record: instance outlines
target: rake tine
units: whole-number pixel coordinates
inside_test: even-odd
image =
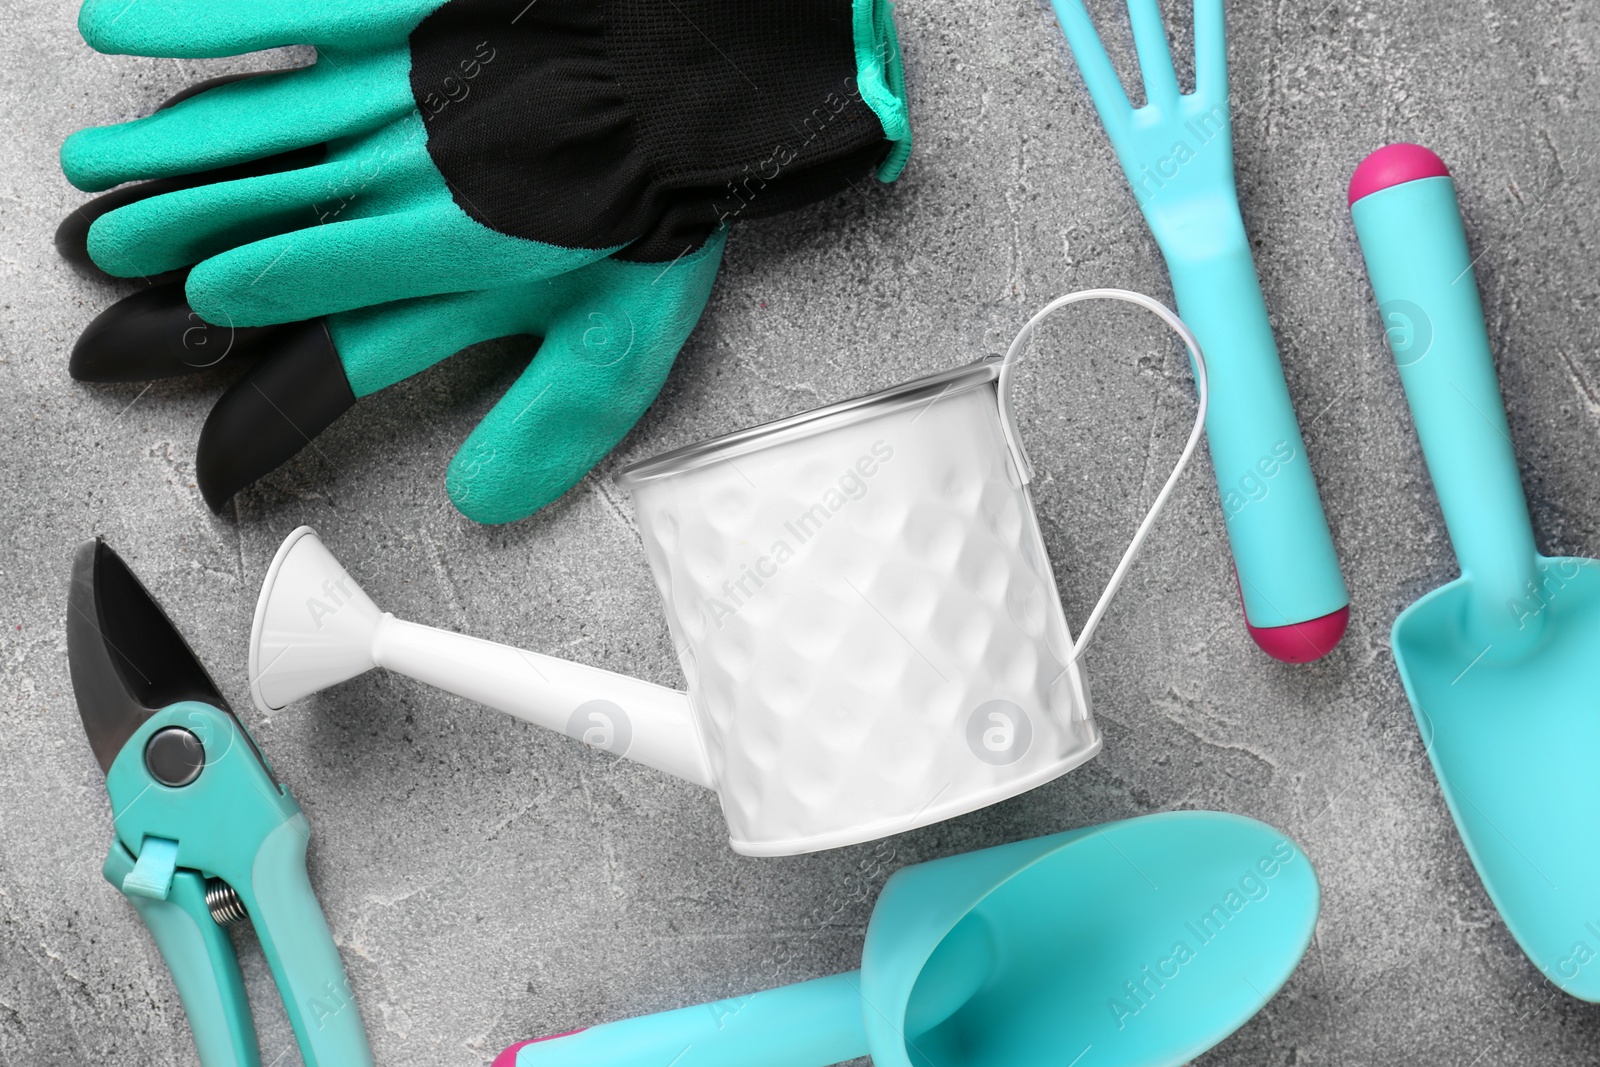
[[[1129,13],[1146,93],[1146,104],[1168,107],[1175,105],[1179,95],[1179,88],[1158,0],[1128,0]]]
[[[1132,109],[1124,89],[1081,0],[1053,0],[1053,5],[1071,50],[1103,124],[1114,140],[1130,123]]]
[[[1211,103],[1225,106],[1228,99],[1228,63],[1225,24],[1224,0],[1195,0],[1194,23],[1196,94]]]

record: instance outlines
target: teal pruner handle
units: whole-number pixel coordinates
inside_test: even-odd
[[[237,893],[256,930],[307,1067],[371,1067],[373,1061],[343,967],[328,926],[307,877],[305,862],[310,827],[294,798],[272,778],[250,738],[230,713],[202,701],[180,701],[152,715],[123,746],[107,773],[107,790],[116,809],[116,848],[138,863],[117,884],[147,915],[160,915],[152,927],[183,996],[206,1067],[243,1063],[253,1067],[257,1060],[205,1059],[204,1050],[211,1041],[201,1036],[222,1027],[230,1033],[250,1030],[248,1005],[236,979],[237,965],[224,930],[216,929],[204,907],[205,879],[216,878]],[[203,771],[187,785],[167,786],[151,777],[143,754],[154,733],[179,727],[200,740],[206,756]],[[201,928],[199,937],[181,931],[178,915],[188,916]],[[138,897],[177,905],[178,910],[147,909]],[[224,993],[213,997],[203,987],[214,981]],[[171,871],[170,890],[162,874]]]
[[[1527,635],[1542,618],[1521,620],[1505,606],[1525,600],[1537,574],[1538,557],[1491,353],[1480,299],[1453,181],[1441,159],[1416,145],[1392,145],[1373,154],[1357,171],[1351,187],[1352,213],[1365,261],[1425,457],[1462,574],[1472,591],[1469,627],[1481,640],[1508,640],[1513,632]]]
[[[306,1067],[371,1067],[373,1060],[355,1000],[327,922],[308,879],[305,862],[310,827],[299,812],[268,833],[257,852],[248,886],[236,886],[256,930],[292,1026]]]
[[[205,880],[194,871],[179,871],[174,875],[168,897],[162,901],[134,894],[127,897],[143,919],[167,965],[188,1018],[200,1061],[206,1067],[259,1067],[260,1059],[241,971],[228,932],[214,922],[205,901]],[[136,861],[119,841],[114,841],[102,872],[111,884],[121,890]]]
[[[1215,243],[1205,256],[1190,257],[1174,249],[1165,252],[1180,314],[1201,343],[1208,367],[1210,395],[1206,432],[1247,621],[1253,631],[1280,628],[1324,618],[1349,606],[1349,596],[1286,383],[1260,283],[1236,205],[1220,206],[1210,225],[1233,232],[1232,239]],[[1263,634],[1255,635],[1270,652],[1278,644]],[[1294,642],[1284,635],[1290,646],[1284,658],[1295,658]]]
[[[525,1044],[496,1060],[496,1067],[635,1067],[824,1067],[868,1054],[859,988],[860,971],[848,973],[769,990],[743,997],[609,1023],[564,1036]]]

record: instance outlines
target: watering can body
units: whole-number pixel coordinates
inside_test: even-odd
[[[596,669],[401,621],[379,610],[308,528],[297,529],[281,547],[263,584],[249,646],[252,697],[266,711],[379,665],[393,669],[717,790],[736,851],[752,855],[788,855],[873,840],[960,815],[1025,792],[1078,766],[1100,750],[1079,659],[1198,444],[1207,405],[1205,359],[1193,334],[1171,311],[1143,294],[1099,288],[1057,297],[1026,322],[1006,354],[657,456],[620,473],[617,481],[633,494],[640,531],[689,688],[683,694]],[[1106,299],[1139,305],[1162,319],[1189,348],[1200,404],[1187,443],[1073,642],[1028,489],[1032,472],[1014,415],[1012,388],[1017,361],[1041,319],[1075,302]]]
[[[1047,782],[1094,756],[1101,743],[1027,485],[1005,434],[999,403],[999,361],[987,360],[848,403],[664,456],[624,472],[617,481],[631,492],[644,546],[688,685],[689,700],[736,851],[756,855],[787,854],[872,840],[984,807]]]
[[[987,360],[797,417],[654,460],[620,479],[634,493],[641,534],[688,685],[686,693],[543,655],[399,620],[381,610],[307,527],[286,539],[265,580],[251,639],[252,696],[270,710],[376,666],[387,667],[718,791],[734,850],[751,855],[788,855],[872,840],[966,813],[1029,790],[1076,767],[1098,752],[1101,741],[1020,463],[1000,422],[999,361]]]

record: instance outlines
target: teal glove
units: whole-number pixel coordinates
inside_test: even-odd
[[[517,332],[545,337],[539,357],[457,454],[446,481],[455,504],[479,522],[513,521],[561,495],[614,445],[649,405],[710,294],[727,221],[786,211],[837,191],[865,171],[892,181],[910,149],[898,52],[887,5],[870,0],[795,0],[759,7],[730,0],[383,0],[240,5],[212,0],[87,0],[79,21],[86,40],[103,52],[210,57],[299,42],[318,46],[314,66],[209,86],[142,120],[75,133],[62,148],[63,169],[77,186],[97,191],[131,179],[155,179],[149,196],[118,190],[77,220],[89,256],[111,274],[148,276],[188,268],[185,304],[172,289],[140,292],[90,325],[73,356],[74,375],[99,380],[161,376],[215,361],[219,323],[239,350],[266,356],[217,406],[201,435],[196,473],[212,508],[288,458],[354,402],[476,341]]]
[[[328,330],[356,396],[365,396],[425,368],[468,345],[491,337],[525,334],[543,337],[537,357],[472,432],[450,463],[445,483],[451,499],[466,516],[482,523],[514,522],[557,498],[614,448],[654,401],[678,353],[701,315],[720,263],[726,233],[717,232],[700,248],[668,266],[609,258],[556,278],[501,288],[418,299],[328,316]]]

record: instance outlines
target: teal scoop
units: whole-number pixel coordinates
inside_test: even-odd
[[[1490,898],[1527,956],[1562,990],[1585,1001],[1600,1002],[1600,705],[1600,569],[1592,559],[1546,556],[1537,551],[1503,407],[1453,180],[1439,157],[1416,145],[1391,145],[1367,158],[1352,181],[1351,202],[1357,232],[1461,575],[1415,602],[1398,617],[1392,631],[1392,651],[1445,799]]]
[[[870,1055],[877,1067],[1156,1067],[1186,1063],[1246,1023],[1287,980],[1309,945],[1319,910],[1319,886],[1309,861],[1294,842],[1269,826],[1236,815],[1175,811],[1024,841],[908,867],[888,879],[869,922],[860,970],[723,1001],[626,1020],[514,1046],[497,1057],[495,1067],[818,1067]]]

